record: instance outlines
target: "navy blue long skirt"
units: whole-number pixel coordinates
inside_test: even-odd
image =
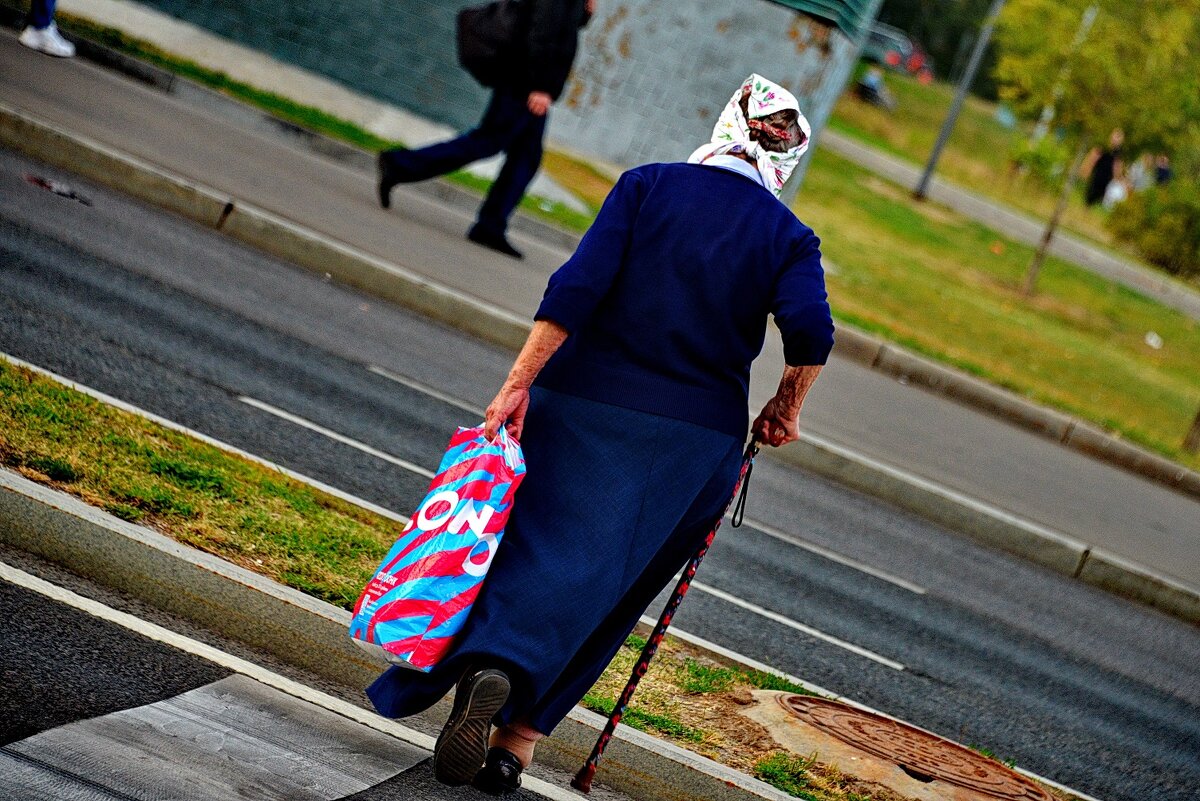
[[[740,464],[742,443],[727,434],[675,420],[534,387],[522,439],[528,472],[517,494],[505,534],[467,622],[447,657],[428,674],[397,667],[388,669],[367,691],[380,714],[404,718],[430,707],[449,691],[468,667],[499,667],[508,673],[514,688],[498,718],[503,724],[521,719],[548,735],[597,680],[649,604],[700,545],[731,494]]]

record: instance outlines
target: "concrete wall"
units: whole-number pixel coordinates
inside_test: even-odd
[[[856,46],[842,33],[831,26],[765,0],[598,0],[598,15],[584,31],[574,76],[551,116],[550,139],[575,151],[622,165],[682,158],[708,137],[719,110],[742,79],[755,70],[795,91],[816,132],[823,124],[852,66]],[[437,121],[465,129],[476,121],[488,94],[455,64],[453,27],[457,10],[482,0],[349,0],[339,3],[292,0],[286,3],[249,4],[232,0],[141,0],[144,4]]]
[[[602,11],[585,31],[572,79],[553,120],[552,135],[557,140],[623,165],[685,158],[697,145],[707,142],[718,113],[745,77],[754,71],[781,84],[796,94],[815,131],[823,124],[846,79],[856,53],[852,41],[831,26],[764,0],[674,0],[665,3],[660,0],[600,0]]]

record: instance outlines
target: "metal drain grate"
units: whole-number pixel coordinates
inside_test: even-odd
[[[996,798],[1011,801],[1056,801],[1045,790],[998,762],[969,749],[911,726],[834,701],[797,695],[781,695],[779,701],[783,707],[809,725],[862,751],[895,764],[908,775],[921,781],[943,781]]]

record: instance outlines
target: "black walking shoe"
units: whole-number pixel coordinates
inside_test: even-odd
[[[516,791],[521,785],[522,765],[516,756],[504,748],[492,747],[487,752],[485,765],[476,775],[473,782],[475,788],[492,795],[499,795]]]
[[[497,234],[484,231],[477,226],[473,226],[467,234],[469,240],[485,247],[517,259],[523,259],[523,253],[512,246],[502,234]]]
[[[456,689],[452,712],[437,740],[433,755],[434,777],[443,784],[455,786],[471,783],[485,761],[492,719],[506,703],[510,690],[509,680],[501,670],[489,669],[469,672],[460,681]]]
[[[394,172],[387,163],[387,152],[385,151],[380,153],[377,159],[378,191],[378,197],[381,207],[385,209],[390,208],[390,193],[393,187],[400,182],[394,177]]]

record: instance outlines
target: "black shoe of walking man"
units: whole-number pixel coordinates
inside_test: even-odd
[[[492,669],[468,671],[458,683],[451,713],[436,742],[433,755],[433,767],[435,778],[441,783],[452,786],[465,785],[472,782],[483,766],[487,755],[489,736],[493,719],[507,701],[511,684],[503,671]]]
[[[467,238],[471,241],[482,246],[517,259],[523,259],[523,253],[511,245],[504,235],[488,231],[477,224],[468,231]]]

